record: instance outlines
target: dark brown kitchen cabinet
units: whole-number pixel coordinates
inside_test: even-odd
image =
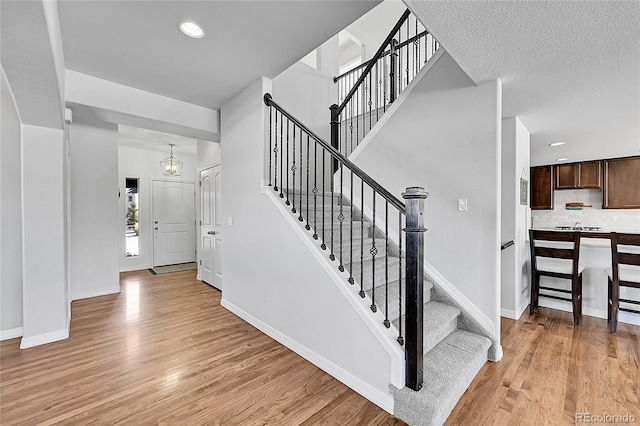
[[[589,188],[602,189],[601,178],[601,161],[592,161],[590,162],[574,163],[555,166],[555,189],[584,189]]]
[[[604,160],[604,177],[603,200],[603,208],[612,209],[633,209],[640,208],[640,157],[629,157],[618,159]]]
[[[540,166],[538,167],[532,167],[530,171],[531,186],[530,195],[530,205],[532,210],[536,210],[553,209],[553,191],[554,187],[553,170],[553,166]]]

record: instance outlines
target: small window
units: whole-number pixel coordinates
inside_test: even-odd
[[[125,201],[126,223],[125,235],[126,247],[126,257],[140,256],[140,247],[139,234],[140,230],[139,226],[139,200],[138,198],[139,178],[126,178],[126,197]]]

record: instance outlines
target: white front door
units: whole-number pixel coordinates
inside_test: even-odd
[[[195,188],[193,183],[161,181],[153,181],[152,200],[153,210],[154,248],[153,265],[158,266],[195,261]]]
[[[219,165],[201,171],[201,215],[202,219],[201,224],[200,265],[200,275],[202,280],[207,283],[221,289],[222,281],[221,258],[222,240],[221,205],[220,201],[221,187],[221,166]]]

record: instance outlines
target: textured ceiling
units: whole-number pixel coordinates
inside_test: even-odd
[[[196,139],[145,129],[120,124],[118,127],[118,145],[141,149],[165,152],[169,155],[170,148],[168,144],[176,144],[173,148],[174,154],[179,159],[180,155],[197,156],[197,141]]]
[[[217,110],[229,99],[261,76],[274,77],[379,3],[375,0],[359,1],[335,0],[329,1],[105,1],[59,1],[59,12],[66,68],[129,86]],[[193,20],[204,28],[206,35],[203,39],[190,39],[180,33],[176,27],[181,20]]]
[[[503,117],[518,116],[531,133],[531,161],[533,165],[554,163],[557,158],[568,157],[566,162],[640,154],[640,1],[507,1],[471,2],[407,1],[409,6],[452,56],[476,83],[499,78],[503,84]],[[563,147],[548,147],[553,142],[567,142]]]

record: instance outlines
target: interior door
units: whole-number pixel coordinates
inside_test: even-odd
[[[201,213],[200,276],[203,281],[220,289],[222,284],[221,256],[222,244],[221,201],[220,203],[221,185],[221,166],[219,165],[201,171]]]
[[[199,262],[200,276],[201,280],[211,285],[214,285],[214,259],[213,255],[214,237],[214,216],[215,208],[214,203],[215,199],[214,168],[208,168],[201,171],[200,176],[201,205],[200,242],[200,258]]]
[[[154,240],[153,266],[158,266],[191,262],[195,262],[195,188],[194,183],[161,181],[153,181],[152,197]]]

